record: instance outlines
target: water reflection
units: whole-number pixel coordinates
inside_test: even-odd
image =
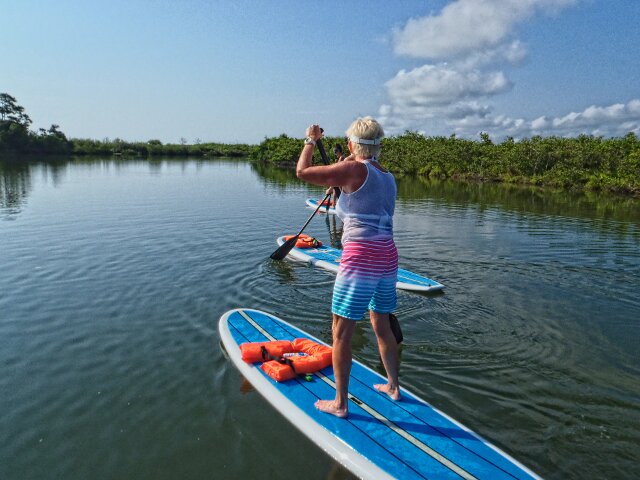
[[[414,206],[423,208],[423,203],[415,200],[429,200],[438,205],[462,207],[475,206],[480,214],[489,209],[499,209],[512,212],[523,212],[553,216],[611,220],[617,222],[629,222],[640,228],[640,199],[594,192],[575,192],[530,186],[513,185],[493,183],[480,183],[446,180],[437,180],[420,177],[415,178],[397,177],[399,204],[410,208]],[[253,165],[252,169],[269,185],[283,187],[299,185],[300,181],[295,177],[295,171],[260,165]],[[618,234],[639,233],[632,225],[615,225],[605,224],[603,228],[612,229]]]
[[[331,246],[338,249],[342,249],[341,241],[343,230],[343,226],[342,222],[338,219],[336,215],[325,215],[325,220],[330,240]]]
[[[68,158],[61,158],[55,157],[46,162],[41,162],[29,157],[25,159],[0,159],[0,218],[7,220],[13,220],[21,213],[33,188],[33,182],[36,175],[40,175],[45,183],[50,183],[53,187],[58,187],[62,184],[67,172]]]
[[[466,206],[474,205],[481,213],[491,208],[514,212],[523,212],[553,216],[611,220],[619,222],[630,222],[640,226],[640,199],[613,195],[600,194],[596,192],[575,192],[530,186],[452,181],[442,181],[423,178],[399,178],[398,183],[398,195],[401,203],[411,207],[413,200],[429,199],[436,204]],[[623,231],[628,228],[622,225]]]
[[[251,163],[251,168],[257,175],[261,179],[269,186],[279,188],[281,191],[286,190],[295,185],[299,187],[302,183],[297,178],[293,169],[286,169],[278,168],[267,165],[257,164]]]
[[[473,206],[480,217],[489,209],[498,209],[508,212],[523,212],[551,216],[596,219],[601,223],[593,223],[596,227],[618,235],[640,235],[640,199],[592,192],[574,192],[529,186],[434,180],[420,177],[416,178],[398,177],[398,201],[404,208],[424,208],[423,200],[428,200],[439,206],[458,208]],[[57,187],[64,179],[69,163],[101,169],[120,168],[142,163],[147,165],[151,173],[158,174],[170,164],[179,163],[185,168],[193,163],[199,171],[205,163],[220,160],[159,158],[150,160],[142,159],[138,160],[88,157],[64,157],[52,159],[43,162],[32,159],[22,160],[0,160],[0,205],[5,215],[14,216],[19,214],[31,191],[32,177],[35,171],[41,172],[43,179]],[[296,178],[294,169],[283,169],[265,165],[251,164],[250,168],[267,186],[281,193],[308,188]],[[332,245],[339,245],[340,229],[339,221],[329,216],[326,221]],[[222,159],[226,162],[234,162],[245,165],[246,160],[236,159]]]
[[[27,166],[19,163],[0,162],[0,218],[5,219],[13,219],[21,212],[22,208],[32,188],[31,172]]]

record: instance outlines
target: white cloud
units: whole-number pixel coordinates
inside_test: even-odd
[[[455,57],[497,47],[510,36],[515,26],[531,17],[539,10],[554,11],[574,3],[577,0],[457,0],[444,7],[438,15],[431,15],[421,18],[409,20],[403,29],[394,33],[395,53],[420,58],[438,59]]]
[[[561,118],[553,119],[553,126],[557,128],[562,128],[568,126],[592,127],[602,124],[628,122],[633,122],[640,119],[640,100],[633,100],[626,104],[619,103],[604,107],[594,106],[587,107],[583,112],[572,112]]]
[[[515,40],[507,44],[504,44],[492,49],[474,51],[461,58],[457,59],[453,64],[457,68],[461,70],[467,70],[481,68],[486,66],[505,63],[515,65],[520,64],[527,56],[527,52],[525,46],[519,40]]]
[[[553,135],[570,136],[582,133],[617,136],[640,131],[640,100],[635,99],[625,104],[620,103],[607,106],[591,106],[580,112],[573,112],[554,118],[543,115],[533,119],[514,118],[494,112],[489,102],[492,97],[510,91],[514,84],[498,66],[506,64],[516,66],[527,57],[526,47],[515,36],[515,27],[540,13],[557,13],[562,9],[575,4],[578,0],[454,0],[436,14],[409,20],[404,27],[394,33],[394,45],[396,54],[433,60],[409,71],[402,70],[385,83],[389,101],[379,109],[380,120],[390,134],[413,130],[435,135],[448,135],[454,132],[463,136],[474,136],[484,131],[497,138],[511,136],[518,138],[535,135]]]
[[[531,129],[535,131],[543,131],[548,129],[551,124],[549,120],[546,116],[542,116],[535,119],[531,122]]]
[[[640,134],[640,99],[634,99],[625,104],[615,104],[607,106],[590,106],[580,112],[572,112],[563,116],[552,118],[543,116],[530,120],[499,115],[493,115],[488,107],[477,104],[467,104],[459,103],[454,105],[440,106],[427,117],[428,123],[412,112],[406,115],[400,115],[390,123],[397,128],[388,133],[401,133],[406,129],[422,131],[429,135],[448,135],[453,132],[464,137],[475,137],[481,132],[487,132],[494,138],[500,139],[509,136],[516,138],[530,137],[536,135],[575,136],[579,134],[588,134],[596,136],[622,136],[630,132]],[[385,121],[397,115],[394,107],[388,105],[380,112],[383,125],[387,126]],[[464,109],[464,115],[456,115],[456,109]],[[438,114],[440,122],[434,124],[434,114]],[[418,129],[410,125],[421,125]]]
[[[483,73],[477,70],[467,71],[459,71],[444,65],[425,65],[407,72],[403,69],[392,79],[385,84],[392,102],[396,108],[423,106],[434,106],[448,104],[464,99],[481,97],[493,95],[507,91],[513,86],[502,72]]]

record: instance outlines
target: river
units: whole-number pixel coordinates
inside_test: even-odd
[[[352,478],[247,385],[222,351],[216,323],[224,311],[241,306],[270,311],[330,343],[330,301],[334,275],[299,263],[270,261],[277,235],[296,233],[310,214],[303,200],[321,195],[322,189],[300,183],[290,172],[252,166],[243,160],[179,160],[139,161],[92,159],[51,163],[0,164],[0,477],[4,479],[119,479]],[[395,228],[401,266],[444,283],[444,294],[422,295],[400,292],[397,314],[404,330],[401,383],[548,479],[640,479],[640,200],[496,185],[400,179]],[[371,325],[361,321],[354,336],[354,355],[366,365],[381,370]],[[326,242],[339,243],[340,223],[321,215],[305,231]]]

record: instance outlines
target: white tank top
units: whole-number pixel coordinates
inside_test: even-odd
[[[377,240],[393,238],[393,219],[397,189],[396,183],[392,173],[384,172],[373,166],[369,160],[362,161],[367,168],[367,177],[359,189],[351,193],[342,192],[336,206],[336,213],[344,224],[342,240],[343,244],[351,240]],[[377,161],[373,157],[370,161]]]

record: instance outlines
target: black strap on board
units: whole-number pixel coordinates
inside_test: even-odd
[[[282,364],[287,364],[293,371],[297,375],[294,365],[292,360],[284,357],[280,357],[276,356],[270,354],[264,345],[261,345],[261,354],[264,361],[270,360],[274,360]]]

